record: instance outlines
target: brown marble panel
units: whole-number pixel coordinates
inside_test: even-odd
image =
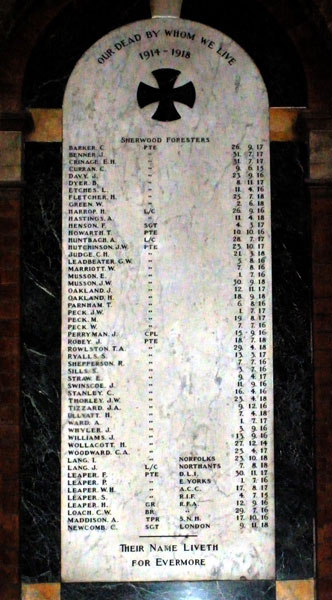
[[[30,109],[33,122],[33,128],[31,132],[26,135],[26,141],[33,142],[62,142],[62,109],[41,109]]]
[[[1,181],[13,181],[20,180],[21,176],[21,152],[22,136],[21,132],[13,131],[0,131],[0,177]]]
[[[44,583],[42,584],[22,584],[22,600],[60,600],[60,583]]]
[[[293,108],[294,109],[282,108],[270,108],[270,135],[271,141],[277,141],[282,142],[295,140],[299,138],[299,133],[296,127],[299,114],[299,109]]]
[[[317,585],[317,599],[320,600],[331,600],[332,596],[332,580],[318,580]]]
[[[314,579],[309,580],[295,581],[276,581],[276,600],[314,600],[315,597],[314,592]]]
[[[0,597],[6,600],[17,600],[19,596],[19,570],[18,559],[19,537],[19,424],[19,286],[18,278],[19,244],[19,200],[17,190],[1,187],[0,192],[0,333],[2,342],[0,352],[0,507]],[[15,138],[17,143],[16,147],[8,148],[12,153],[9,161],[0,161],[1,179],[20,176],[20,158],[16,151],[20,148],[20,140]],[[14,164],[14,171],[2,168],[6,162]],[[14,136],[21,136],[21,133],[14,132]],[[2,134],[8,132],[0,132],[0,142]]]
[[[332,152],[332,131],[312,131],[310,134],[310,177],[317,179],[332,179],[332,164],[330,160],[327,160],[327,156],[331,156]]]
[[[62,142],[62,109],[31,108],[30,111],[33,123],[33,128],[24,136],[27,142]],[[270,108],[270,133],[271,141],[277,141],[281,142],[298,140],[300,136],[297,126],[298,119],[301,109],[293,108]]]

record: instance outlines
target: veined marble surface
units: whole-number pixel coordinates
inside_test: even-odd
[[[241,48],[220,32],[190,21],[162,18],[130,24],[104,37],[82,57],[69,80],[64,101],[63,229],[62,424],[62,574],[64,581],[135,581],[274,578],[273,407],[268,99],[259,71]]]

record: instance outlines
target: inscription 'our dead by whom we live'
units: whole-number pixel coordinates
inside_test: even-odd
[[[185,40],[189,44],[185,49],[177,47],[153,47],[138,53],[141,60],[148,60],[154,57],[169,53],[170,57],[183,58],[187,59],[191,58],[191,42],[198,42],[208,49],[213,51],[230,65],[236,64],[236,58],[229,51],[223,42],[219,40],[209,38],[191,31],[170,28],[166,29],[153,29],[144,31],[144,33],[132,33],[124,39],[120,39],[102,53],[97,60],[101,64],[108,60],[116,57],[117,53],[125,49],[129,49],[133,44],[141,43],[145,39],[153,43],[167,40],[168,46],[170,41],[176,42]],[[217,36],[217,32],[211,30],[214,38]]]

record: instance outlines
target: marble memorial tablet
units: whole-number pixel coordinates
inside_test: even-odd
[[[77,64],[67,86],[64,103],[63,224],[62,427],[62,574],[64,581],[126,581],[264,579],[274,578],[273,400],[268,97],[256,65],[238,45],[218,31],[190,21],[168,18],[136,22],[110,33],[89,49]]]

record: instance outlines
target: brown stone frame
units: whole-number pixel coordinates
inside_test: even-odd
[[[0,144],[9,140],[9,162],[0,164],[0,329],[2,336],[0,378],[0,455],[0,525],[1,529],[0,544],[0,597],[6,600],[19,600],[21,593],[18,558],[19,552],[19,357],[19,317],[20,311],[19,278],[20,226],[21,155],[20,144],[29,127],[29,118],[21,110],[21,91],[27,60],[40,34],[70,0],[35,0],[17,24],[7,43],[0,52]],[[296,125],[305,125],[310,147],[310,177],[308,184],[311,198],[312,222],[313,290],[313,328],[316,461],[317,515],[317,591],[319,600],[331,600],[332,593],[332,432],[331,392],[332,388],[332,247],[331,241],[332,221],[332,116],[331,112],[332,80],[331,63],[319,31],[312,20],[290,0],[260,0],[262,5],[286,31],[293,42],[302,61],[308,84],[308,111],[301,111]]]

